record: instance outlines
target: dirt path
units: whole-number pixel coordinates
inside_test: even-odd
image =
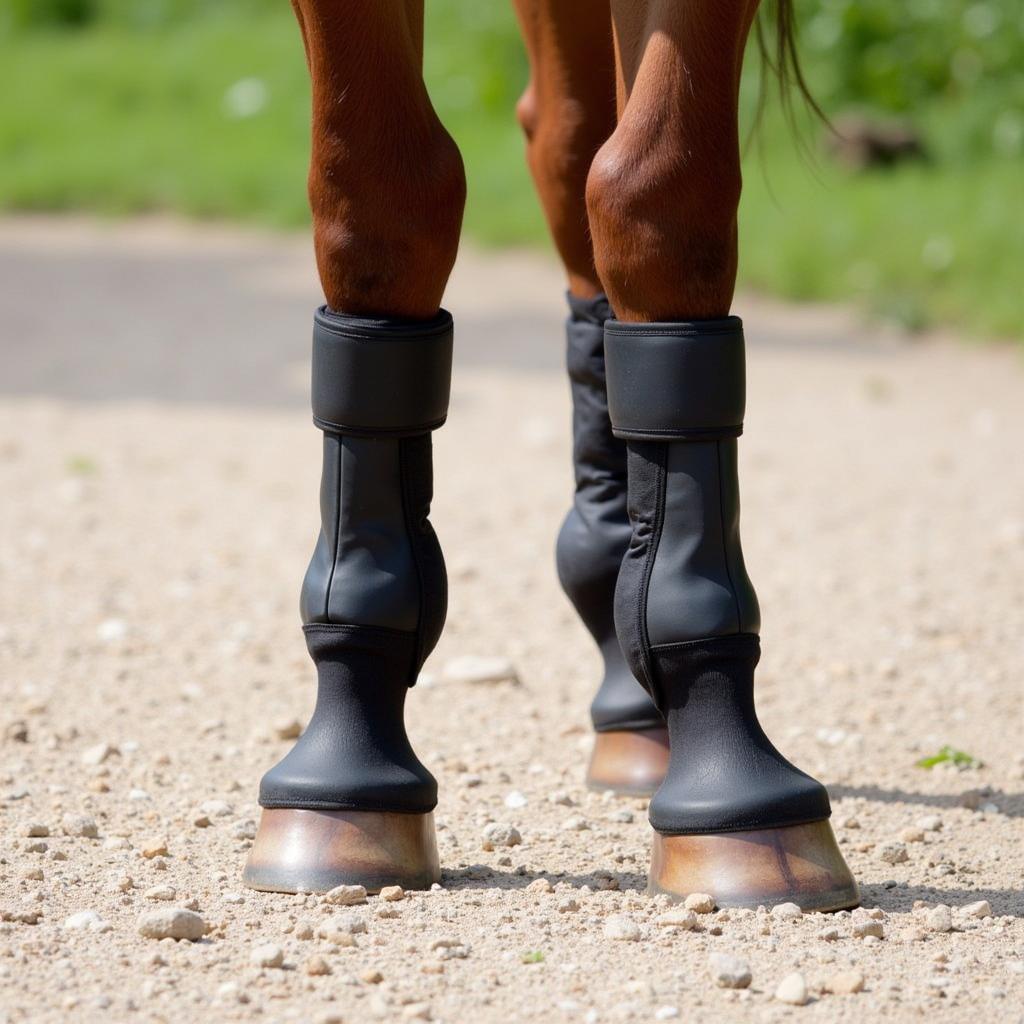
[[[466,255],[452,288],[459,354],[450,422],[437,436],[435,522],[448,556],[452,595],[447,632],[408,708],[413,743],[439,780],[443,891],[347,908],[351,946],[316,937],[337,910],[314,897],[261,896],[240,888],[259,776],[292,742],[277,736],[309,714],[314,686],[297,621],[297,588],[314,537],[319,443],[305,407],[307,332],[315,295],[305,241],[175,226],[0,220],[0,873],[0,1021],[143,1020],[550,1022],[689,1020],[1024,1020],[1024,758],[1021,753],[1024,610],[1024,374],[1018,353],[878,336],[840,313],[738,300],[750,337],[750,404],[742,457],[745,552],[765,612],[758,702],[766,728],[789,757],[830,784],[837,834],[885,937],[853,938],[861,918],[716,913],[691,932],[659,925],[665,907],[643,895],[649,832],[643,803],[591,795],[581,785],[597,659],[555,581],[551,546],[569,496],[568,397],[561,375],[559,273],[538,257]],[[213,929],[201,943],[141,938],[136,922],[148,910],[191,904]],[[504,655],[516,666],[521,685],[450,682],[444,666],[464,654]],[[707,960],[717,950],[746,958],[754,976],[749,989],[716,988]],[[982,768],[920,770],[914,763],[948,743],[983,760]],[[480,844],[488,822],[516,825],[522,845],[487,852]],[[805,1007],[776,1000],[778,982],[797,970],[811,988]],[[609,917],[623,914],[640,928],[637,941],[607,935]],[[985,900],[993,916],[971,917],[960,908]]]

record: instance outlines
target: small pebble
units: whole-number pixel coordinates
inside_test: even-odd
[[[486,851],[501,847],[513,847],[522,843],[521,833],[512,825],[500,823],[490,823],[483,830],[483,839],[482,848]]]
[[[173,887],[166,885],[159,885],[147,889],[144,893],[144,897],[149,900],[166,901],[173,901],[176,897],[177,893]]]
[[[167,840],[164,838],[153,838],[145,842],[141,849],[141,853],[142,857],[148,860],[169,855]]]
[[[854,919],[852,926],[852,933],[855,938],[863,939],[868,937],[872,937],[880,939],[884,937],[884,926],[882,922],[866,917]]]
[[[264,944],[253,949],[249,960],[256,966],[264,968],[280,968],[284,962],[284,955],[282,949],[274,944]]]
[[[941,830],[943,826],[942,819],[937,815],[926,815],[917,819],[916,824],[918,828],[925,832],[935,832]]]
[[[843,970],[830,975],[824,983],[824,991],[839,995],[850,995],[863,991],[865,982],[863,974],[856,970]]]
[[[969,917],[981,919],[992,917],[992,912],[990,904],[987,900],[980,900],[966,905],[961,908],[961,913]]]
[[[711,895],[703,893],[692,893],[685,898],[684,905],[685,908],[693,911],[698,914],[708,914],[714,911],[715,905],[714,899]]]
[[[93,817],[71,813],[63,815],[61,823],[61,830],[66,835],[74,837],[98,838],[98,827]]]
[[[752,976],[748,963],[743,959],[737,956],[720,952],[714,952],[709,955],[708,962],[711,975],[718,987],[733,989],[745,989],[751,984]]]
[[[47,825],[40,823],[30,823],[25,830],[24,835],[28,837],[40,838],[50,836],[50,830]]]
[[[81,764],[89,766],[97,766],[103,763],[110,757],[118,752],[116,748],[109,744],[104,742],[88,748],[83,753],[81,757]]]
[[[322,976],[331,974],[331,969],[326,959],[320,955],[314,955],[305,960],[304,969],[306,974],[312,976]]]
[[[519,684],[518,674],[513,664],[507,658],[496,656],[463,655],[447,661],[441,673],[448,682],[487,683],[493,684],[507,682]]]
[[[333,905],[348,906],[365,903],[367,899],[367,891],[363,885],[343,885],[338,886],[324,894],[322,898],[323,902]]]
[[[903,843],[895,842],[882,844],[878,849],[877,854],[880,860],[886,863],[893,865],[908,861],[908,855],[906,847]]]
[[[97,912],[91,909],[87,909],[71,915],[64,920],[63,925],[64,929],[75,930],[87,929],[94,930],[100,930],[105,923]]]
[[[771,916],[777,919],[792,920],[799,919],[804,915],[801,909],[797,904],[790,902],[775,905],[771,910]]]
[[[362,972],[360,976],[361,980],[366,983],[376,985],[383,981],[384,976],[379,970],[369,969]]]
[[[774,996],[776,1000],[790,1005],[803,1006],[808,1002],[808,992],[806,980],[800,972],[794,972],[785,976],[776,988]]]
[[[380,891],[380,899],[385,902],[395,902],[402,901],[405,897],[405,892],[402,887],[398,885],[383,887]]]
[[[172,907],[148,911],[139,918],[138,925],[139,932],[143,937],[155,939],[171,938],[177,940],[197,941],[206,933],[207,927],[206,923],[198,913],[179,907]]]
[[[696,912],[690,909],[676,907],[659,916],[655,922],[660,926],[677,928],[688,931],[698,927],[698,916]]]
[[[927,927],[932,931],[942,933],[947,933],[953,930],[951,909],[948,905],[940,904],[928,911],[926,918]]]
[[[621,914],[613,914],[606,919],[604,927],[604,937],[620,941],[638,941],[641,937],[641,930],[639,926],[631,917]]]

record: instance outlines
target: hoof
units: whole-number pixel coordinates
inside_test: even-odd
[[[840,852],[828,820],[772,829],[703,835],[655,835],[647,892],[682,899],[694,892],[710,893],[720,907],[745,907],[770,906],[784,902],[795,902],[804,912],[831,912],[856,907],[860,902],[857,886]]]
[[[390,885],[400,885],[407,890],[426,889],[441,878],[432,813],[410,814],[388,812],[326,811],[295,809],[263,809],[258,831],[243,873],[243,884],[252,889],[277,892],[325,892],[341,884],[362,885],[371,893]]]
[[[668,730],[662,726],[649,729],[596,732],[585,783],[591,790],[609,790],[626,795],[649,796],[661,785],[668,767],[669,753]]]

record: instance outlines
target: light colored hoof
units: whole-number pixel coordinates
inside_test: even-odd
[[[667,728],[657,727],[652,729],[611,731],[596,733],[586,778],[587,787],[594,790],[611,790],[625,795],[650,796],[661,785],[668,767],[669,743]]]
[[[295,809],[265,809],[243,873],[243,884],[253,889],[278,892],[324,892],[342,884],[360,884],[373,893],[388,885],[399,885],[408,890],[427,889],[441,878],[432,813],[410,814],[388,812],[326,811]]]
[[[753,907],[790,902],[798,904],[804,912],[829,912],[856,907],[860,901],[857,885],[840,852],[828,820],[773,829],[702,835],[667,836],[655,833],[647,892],[682,899],[695,891],[712,895],[720,907]]]

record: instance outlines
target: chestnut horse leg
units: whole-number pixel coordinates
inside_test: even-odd
[[[586,776],[590,787],[649,795],[661,783],[667,764],[668,735],[660,714],[624,661],[614,629],[613,604],[615,581],[631,534],[626,507],[626,443],[613,437],[608,416],[604,376],[604,321],[610,312],[595,270],[585,202],[586,178],[595,153],[613,131],[616,123],[614,58],[610,10],[605,0],[514,0],[531,64],[531,80],[516,110],[526,136],[528,162],[554,241],[565,267],[568,284],[567,359],[573,402],[575,498],[558,537],[557,560],[560,581],[603,655],[604,673],[590,710],[596,737]]]
[[[440,876],[431,812],[436,804],[436,782],[411,749],[402,719],[406,692],[438,638],[445,618],[446,584],[442,555],[428,518],[431,495],[431,433],[446,417],[452,352],[452,318],[438,306],[456,254],[465,192],[461,157],[435,115],[421,78],[423,0],[294,0],[312,79],[313,133],[309,188],[318,269],[327,301],[314,317],[312,392],[314,421],[324,434],[320,535],[302,587],[300,609],[308,648],[318,672],[318,702],[308,727],[285,758],[265,775],[260,785],[261,822],[243,877],[256,889],[322,891],[340,885],[427,887]]]
[[[633,532],[615,590],[617,634],[631,667],[666,716],[670,737],[669,773],[649,805],[655,836],[649,888],[680,898],[695,890],[712,893],[720,905],[756,906],[792,900],[806,910],[835,910],[857,905],[858,891],[829,827],[830,802],[823,786],[790,764],[768,741],[753,710],[753,674],[760,653],[758,604],[740,548],[736,440],[742,429],[745,383],[742,323],[729,314],[736,273],[740,163],[737,118],[739,74],[756,0],[611,0],[616,42],[619,123],[596,157],[587,182],[587,201],[598,273],[619,319],[606,323],[605,340],[609,409],[615,435],[627,441],[629,509]]]

